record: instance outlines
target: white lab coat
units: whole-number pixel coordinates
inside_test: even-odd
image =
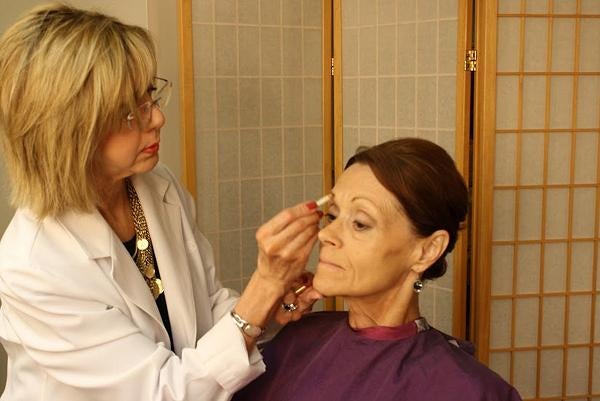
[[[243,337],[228,313],[237,301],[236,293],[222,287],[216,278],[212,252],[209,243],[196,228],[193,201],[167,169],[159,164],[153,171],[133,178],[148,224],[165,292],[172,330],[175,354],[170,349],[170,341],[153,298],[137,267],[119,239],[98,212],[89,214],[71,213],[38,221],[28,210],[18,210],[0,242],[0,340],[9,356],[7,386],[2,401],[87,401],[178,400],[207,401],[228,400],[234,392],[264,372],[262,357],[255,348],[248,357]]]

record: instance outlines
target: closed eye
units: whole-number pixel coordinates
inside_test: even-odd
[[[356,220],[353,222],[353,226],[356,231],[362,231],[366,230],[370,228],[371,227]]]

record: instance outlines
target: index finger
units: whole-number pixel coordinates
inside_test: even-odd
[[[267,230],[274,233],[280,232],[282,230],[292,222],[297,219],[315,212],[317,208],[317,205],[315,201],[308,201],[310,202],[301,203],[289,208],[283,210],[268,221],[258,231]]]

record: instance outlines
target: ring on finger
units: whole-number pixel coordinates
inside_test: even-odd
[[[303,293],[307,288],[307,286],[305,285],[303,285],[301,286],[295,290],[294,289],[294,294],[298,296],[299,295]]]
[[[286,312],[290,312],[294,311],[298,309],[298,306],[294,303],[289,303],[289,304],[284,302],[284,303],[281,304],[282,309]]]

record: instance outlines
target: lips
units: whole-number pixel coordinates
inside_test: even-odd
[[[154,154],[158,152],[159,148],[159,142],[157,142],[153,144],[146,147],[142,150],[143,153]]]
[[[343,270],[343,268],[339,265],[327,260],[323,259],[319,259],[319,265],[325,267],[333,269],[338,269]]]

